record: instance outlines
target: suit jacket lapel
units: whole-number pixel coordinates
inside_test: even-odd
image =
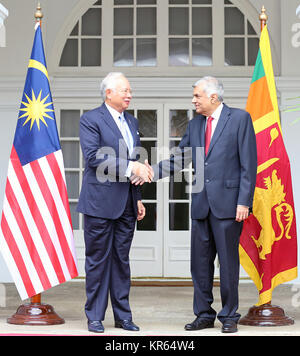
[[[230,114],[230,110],[228,106],[224,104],[221,114],[216,127],[213,135],[212,138],[207,155],[208,156],[210,152],[213,148],[221,134],[229,118]]]
[[[200,147],[205,147],[205,134],[206,122],[206,118],[205,116],[201,116],[200,120],[199,121],[200,129],[199,127],[200,133]]]
[[[102,114],[102,118],[111,129],[118,138],[121,139],[123,138],[121,133],[115,121],[106,107],[106,106],[104,103],[100,108]]]

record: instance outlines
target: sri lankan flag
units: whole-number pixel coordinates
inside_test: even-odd
[[[257,306],[271,302],[273,289],[280,284],[297,278],[297,247],[296,224],[293,197],[291,176],[289,159],[283,141],[272,62],[270,44],[267,26],[265,26],[261,34],[259,50],[252,80],[249,92],[246,110],[251,114],[256,135],[257,145],[258,164],[256,185],[253,204],[253,212],[245,222],[240,241],[240,256],[241,264],[255,284],[259,292],[259,299]]]

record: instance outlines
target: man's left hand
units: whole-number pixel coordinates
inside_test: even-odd
[[[138,202],[137,200],[137,205],[138,211],[137,220],[139,221],[143,219],[146,213],[146,210],[141,200],[139,200]]]

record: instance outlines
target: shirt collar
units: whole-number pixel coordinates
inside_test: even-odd
[[[120,116],[124,118],[124,112],[121,113],[116,110],[109,105],[110,104],[105,103],[106,106],[108,110],[116,122],[118,120]]]
[[[224,105],[223,104],[222,102],[213,113],[213,114],[209,116],[212,116],[216,121],[218,120],[220,116]]]

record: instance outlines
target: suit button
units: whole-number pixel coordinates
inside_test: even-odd
[[[209,183],[211,181],[208,179],[206,179],[206,183]]]
[[[206,162],[203,164],[206,166],[208,166],[208,163]]]

